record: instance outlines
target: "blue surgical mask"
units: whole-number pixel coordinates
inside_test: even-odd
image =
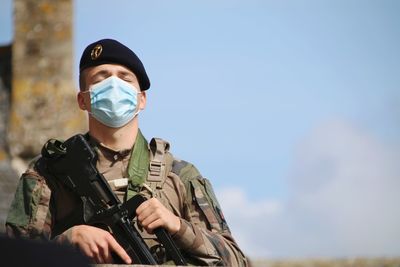
[[[102,81],[91,86],[89,90],[91,103],[91,110],[90,114],[97,120],[107,126],[115,128],[122,127],[132,120],[139,112],[137,109],[137,95],[139,94],[138,90],[132,85],[115,76],[110,76]]]

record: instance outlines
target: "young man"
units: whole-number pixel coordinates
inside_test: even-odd
[[[138,128],[138,113],[146,107],[146,91],[150,86],[150,82],[139,58],[127,47],[115,40],[103,39],[91,44],[84,50],[80,62],[80,91],[77,96],[78,106],[89,113],[89,133],[85,136],[98,155],[97,168],[104,176],[118,197],[123,201],[138,193],[149,193],[153,196],[139,206],[136,212],[140,227],[137,227],[159,263],[164,263],[168,260],[164,250],[152,233],[155,228],[162,227],[169,232],[189,263],[201,265],[247,266],[247,261],[235,242],[225,221],[218,203],[208,180],[202,177],[195,167],[190,163],[176,159],[168,152],[169,144],[164,141],[158,140],[163,148],[165,167],[164,174],[155,175],[151,168],[152,159],[150,155],[149,145]],[[51,186],[54,182],[38,169],[36,159],[22,176],[6,222],[7,232],[10,236],[53,239],[70,242],[80,248],[83,253],[97,263],[112,263],[112,253],[115,253],[128,264],[132,262],[126,252],[108,231],[89,225],[79,224],[73,215],[82,202],[61,185]]]

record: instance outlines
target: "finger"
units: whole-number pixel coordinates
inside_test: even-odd
[[[108,242],[105,242],[100,245],[99,244],[100,250],[100,256],[101,254],[103,261],[104,259],[104,263],[113,263],[113,259],[111,254]]]
[[[88,245],[79,245],[79,248],[82,253],[93,261],[94,264],[95,262],[94,256]]]
[[[95,258],[95,262],[98,264],[102,264],[105,263],[101,255],[100,254],[96,254]]]
[[[151,214],[145,218],[140,222],[142,226],[146,228],[153,222],[161,218],[158,215],[154,213],[152,214]]]
[[[152,214],[154,213],[154,209],[153,208],[149,206],[150,207],[148,207],[144,210],[137,214],[137,220],[138,218],[139,222],[141,222]]]
[[[126,252],[116,241],[111,235],[109,239],[108,237],[109,246],[110,244],[110,249],[111,249],[127,264],[131,264],[132,262],[131,258],[129,256]]]
[[[93,256],[91,257],[93,258],[95,262],[99,264],[104,263],[104,261],[101,255],[100,256],[100,252],[99,249],[96,244],[91,244],[90,247],[91,252]]]
[[[147,218],[153,215],[155,215],[159,217],[161,217],[163,212],[163,207],[161,207],[158,205],[154,203],[150,203],[147,207],[147,208],[138,213],[137,217],[140,223],[141,222],[142,222]]]
[[[148,201],[151,199],[144,201],[143,203],[139,205],[139,206],[136,210],[136,214],[138,215],[143,212],[143,211],[147,209],[151,202]]]
[[[160,206],[161,205],[162,205],[160,201],[156,198],[155,199],[154,197],[147,200],[140,205],[139,206],[136,211],[137,215],[138,215],[149,210],[149,209],[151,210]]]
[[[160,219],[158,219],[152,222],[147,226],[146,231],[148,231],[151,235],[155,229],[163,226],[164,224],[164,222]]]
[[[160,202],[156,199],[153,199],[157,201],[150,202],[146,209],[144,210],[138,215],[139,220],[142,219],[142,220],[146,217],[150,216],[152,214],[157,214],[158,217],[162,217],[166,212],[168,212],[167,208]]]
[[[147,209],[140,213],[137,217],[138,221],[141,222],[142,222],[153,215],[157,213],[157,209],[156,209],[152,207],[148,207]]]
[[[111,254],[109,250],[108,250],[106,251],[105,251],[102,257],[103,257],[104,261],[104,263],[109,264],[113,263],[113,259]]]

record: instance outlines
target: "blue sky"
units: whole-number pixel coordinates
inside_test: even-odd
[[[75,72],[81,53],[86,45],[101,38],[115,38],[132,48],[143,61],[152,83],[148,96],[148,107],[140,116],[141,129],[147,137],[158,136],[170,141],[174,155],[192,162],[212,181],[235,236],[247,254],[256,257],[363,256],[399,255],[400,245],[399,217],[396,205],[400,200],[394,190],[400,187],[399,153],[400,113],[400,1],[254,1],[107,1],[74,1],[74,24]],[[12,41],[11,10],[10,1],[1,0],[0,44]],[[370,222],[369,228],[363,230],[358,227],[360,222]],[[259,235],[266,241],[254,242]],[[377,234],[370,234],[375,227]],[[373,208],[364,211],[364,206]]]

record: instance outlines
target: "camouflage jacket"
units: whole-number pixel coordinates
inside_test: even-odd
[[[168,158],[170,158],[169,165],[161,187],[155,188],[155,195],[168,209],[181,218],[181,229],[172,237],[183,252],[189,263],[196,265],[248,266],[247,260],[232,237],[210,183],[206,178],[202,177],[196,168],[190,163],[175,158],[167,151]],[[19,184],[6,221],[7,234],[11,236],[38,239],[53,239],[61,241],[68,240],[68,229],[60,233],[56,231],[65,219],[65,214],[75,209],[80,203],[78,199],[66,195],[61,186],[55,187],[49,185],[48,177],[44,177],[35,166],[38,159],[35,159],[20,179]],[[137,181],[146,177],[146,184],[149,180],[149,154],[150,146],[139,131],[134,148],[125,161],[132,159],[133,167],[128,167],[125,163],[120,166],[130,179],[124,198],[128,199],[133,190],[137,190]],[[154,248],[160,247],[154,235],[150,235],[142,229],[138,229],[148,245],[154,253],[159,262],[165,262],[165,251]],[[98,170],[105,173],[111,168],[115,169],[118,164],[103,164],[108,161],[100,156],[105,155],[105,149],[92,140],[92,143],[99,155]]]

